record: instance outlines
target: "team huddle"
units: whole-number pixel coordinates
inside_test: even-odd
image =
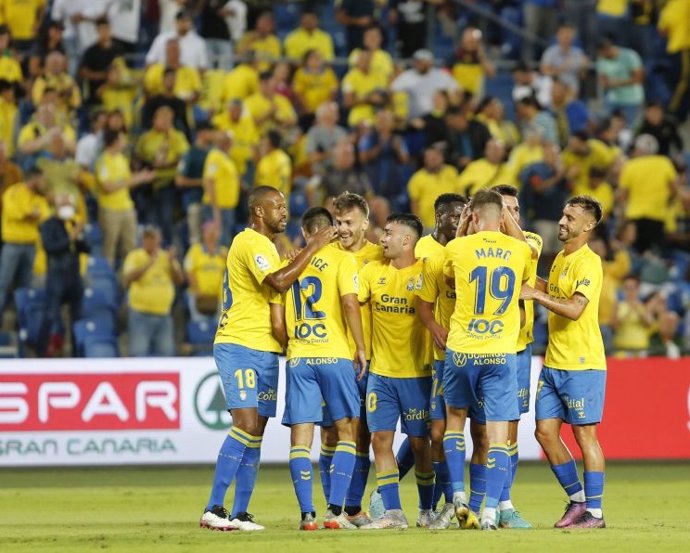
[[[602,261],[586,244],[602,215],[598,201],[583,195],[568,200],[559,223],[559,238],[565,245],[551,266],[548,281],[536,277],[542,239],[520,228],[517,189],[505,184],[466,197],[445,193],[435,200],[435,228],[426,236],[420,218],[404,212],[389,216],[379,246],[366,240],[370,209],[363,197],[347,192],[335,199],[333,214],[324,208],[310,208],[301,218],[306,247],[282,262],[271,239],[286,228],[287,210],[283,195],[271,187],[256,187],[249,198],[250,226],[235,238],[228,254],[223,293],[223,309],[214,345],[214,355],[234,423],[219,452],[211,495],[199,525],[216,530],[264,530],[247,511],[258,471],[262,438],[267,420],[276,414],[279,355],[287,350],[285,411],[281,422],[291,429],[289,467],[301,513],[300,530],[317,530],[310,455],[315,425],[321,429],[319,472],[327,506],[323,521],[324,528],[366,530],[409,527],[399,495],[399,482],[413,468],[420,500],[416,526],[438,530],[456,526],[462,529],[532,528],[511,503],[511,491],[518,465],[517,427],[520,416],[529,410],[532,331],[535,301],[548,310],[549,341],[536,392],[536,437],[570,501],[556,528],[603,528],[604,458],[595,433],[603,411],[606,363],[597,314],[602,282]],[[584,486],[573,458],[559,435],[562,423],[570,423],[584,460]],[[377,484],[366,512],[362,506],[371,463],[369,449],[373,449]],[[465,424],[469,417],[473,449],[466,486]],[[226,491],[236,481],[232,511],[224,507]],[[397,425],[406,436],[396,455],[393,448]]]

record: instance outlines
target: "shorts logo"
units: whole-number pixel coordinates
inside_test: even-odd
[[[275,389],[269,388],[268,390],[257,393],[257,399],[260,401],[277,401],[277,393]]]
[[[296,367],[299,363],[299,359],[297,358],[293,358],[288,361],[288,364],[291,369],[292,368]]]
[[[467,355],[463,353],[454,352],[453,355],[453,362],[456,366],[460,367],[464,366],[467,362]]]
[[[245,390],[241,390],[239,393],[240,400],[242,401],[246,401],[247,397],[247,393]]]
[[[265,271],[269,269],[270,265],[268,261],[264,256],[259,254],[255,256],[255,262],[257,266],[261,271]]]

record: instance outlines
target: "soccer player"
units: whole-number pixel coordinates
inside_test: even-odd
[[[335,221],[339,240],[335,247],[353,254],[360,271],[369,261],[383,261],[383,248],[366,240],[366,234],[369,224],[369,206],[363,196],[345,191],[334,200]],[[361,405],[356,438],[356,460],[351,484],[346,499],[345,509],[351,523],[359,527],[371,522],[371,518],[362,510],[361,502],[365,490],[371,464],[369,453],[371,439],[366,420],[365,398],[368,372],[357,381]],[[319,461],[321,481],[327,501],[330,494],[330,468],[338,439],[330,416],[326,407],[322,424],[321,440],[322,444]],[[361,310],[367,362],[371,359],[371,310],[369,304],[362,304]],[[350,345],[354,352],[354,341],[350,333]]]
[[[386,261],[369,262],[361,271],[359,299],[361,303],[369,302],[372,310],[372,356],[366,396],[367,422],[372,435],[378,486],[385,509],[383,516],[360,529],[407,528],[408,522],[401,508],[399,489],[399,473],[392,447],[397,423],[400,418],[402,432],[408,435],[414,455],[420,508],[417,525],[427,527],[431,523],[434,480],[429,441],[429,403],[431,388],[431,371],[426,359],[426,330],[416,314],[415,291],[421,288],[423,261],[416,258],[414,248],[424,230],[420,219],[412,214],[400,213],[388,216],[381,241]]]
[[[602,418],[606,376],[606,361],[603,342],[598,323],[598,307],[602,284],[602,266],[600,257],[589,248],[588,240],[602,217],[602,208],[598,201],[588,196],[575,196],[566,203],[560,220],[558,237],[565,247],[556,257],[550,270],[548,282],[539,278],[535,288],[524,286],[520,296],[526,300],[534,300],[549,310],[548,321],[549,339],[543,367],[538,384],[535,407],[537,423],[536,436],[559,482],[571,500],[562,518],[554,524],[559,528],[605,528],[602,507],[605,461],[597,436],[597,425]],[[584,460],[584,491],[572,455],[559,436],[563,422],[570,424]]]
[[[461,527],[476,527],[476,515],[469,510],[464,487],[465,442],[464,429],[469,407],[476,406],[481,397],[489,443],[486,481],[486,501],[481,520],[481,529],[492,530],[497,529],[496,512],[504,480],[510,472],[508,433],[509,421],[518,419],[516,360],[515,355],[520,326],[519,286],[527,279],[531,250],[525,242],[501,233],[500,229],[512,216],[504,209],[502,196],[493,190],[480,190],[471,200],[469,212],[475,233],[455,239],[446,246],[445,275],[454,280],[456,295],[464,301],[456,301],[447,341],[446,361],[443,372],[443,390],[447,413],[447,427],[444,438],[444,449],[454,491],[453,498],[457,520]]]
[[[517,358],[518,402],[520,415],[527,413],[529,409],[531,364],[534,318],[534,306],[532,302],[524,302],[524,322],[520,329],[517,346]],[[510,477],[506,478],[497,513],[497,519],[500,527],[519,529],[531,528],[531,524],[522,518],[519,513],[514,507],[511,500],[511,489],[516,475],[518,463],[518,420],[510,421],[509,434]],[[543,242],[540,236],[534,233],[520,230],[518,225],[511,225],[503,229],[508,234],[517,232],[522,233],[531,250],[531,255],[527,285],[534,286],[536,281],[538,260],[541,253]],[[518,189],[511,185],[504,184],[491,188],[502,196],[504,204],[512,216],[512,221],[520,222],[520,208],[518,198]],[[522,236],[515,235],[519,240]]]
[[[440,195],[435,202],[435,226],[432,233],[420,239],[415,248],[416,257],[424,260],[423,281],[421,290],[416,291],[418,316],[428,330],[433,340],[430,359],[433,364],[432,377],[432,390],[430,400],[431,438],[431,453],[435,475],[434,508],[443,493],[445,500],[445,506],[430,526],[431,530],[448,528],[454,513],[452,488],[443,450],[443,439],[446,415],[442,392],[442,375],[445,356],[445,348],[451,314],[455,305],[455,292],[447,283],[443,274],[446,244],[455,238],[463,209],[467,202],[465,196],[449,193]]]
[[[312,499],[312,471],[310,455],[315,423],[323,420],[322,400],[327,407],[336,429],[338,441],[332,461],[329,503],[323,527],[334,529],[356,529],[343,510],[346,494],[349,488],[355,463],[355,429],[352,423],[360,415],[360,400],[355,378],[361,378],[366,370],[366,358],[358,294],[358,267],[353,255],[334,246],[327,246],[312,257],[306,268],[285,295],[286,326],[288,334],[286,405],[282,423],[291,427],[290,471],[301,511],[300,530],[317,530],[316,515]],[[317,207],[308,210],[302,217],[302,231],[306,241],[323,227],[333,227],[332,215],[325,208]],[[355,343],[354,369],[348,337],[348,329]]]
[[[272,241],[275,235],[284,231],[287,220],[287,209],[284,196],[274,188],[261,186],[253,189],[249,197],[250,226],[234,239],[228,255],[223,286],[223,312],[219,322],[214,345],[214,356],[224,389],[227,406],[232,415],[233,425],[219,452],[210,499],[200,521],[200,527],[218,530],[262,530],[264,526],[254,523],[247,509],[257,475],[262,437],[268,418],[275,416],[278,375],[278,354],[284,349],[273,334],[272,317],[282,317],[281,294],[286,292],[306,267],[315,253],[334,238],[333,227],[325,227],[310,236],[306,246],[289,265],[281,268],[278,253]],[[237,482],[232,515],[223,507],[225,495],[232,480]]]

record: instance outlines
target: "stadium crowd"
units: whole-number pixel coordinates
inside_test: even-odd
[[[690,190],[682,132],[690,105],[690,3],[685,1],[607,0],[580,2],[551,0],[475,1],[476,12],[455,1],[323,1],[307,2],[144,0],[0,1],[0,187],[1,193],[0,314],[8,343],[17,335],[21,355],[175,355],[209,351],[218,317],[227,247],[247,222],[246,198],[253,185],[271,185],[288,197],[291,220],[277,246],[283,256],[302,245],[298,219],[308,206],[332,207],[333,199],[346,190],[366,196],[372,213],[371,240],[376,240],[390,212],[411,210],[429,231],[434,226],[434,201],[442,192],[470,195],[483,188],[509,183],[519,188],[523,228],[540,234],[544,242],[541,264],[548,268],[559,248],[557,223],[566,198],[585,193],[601,201],[605,218],[590,246],[604,259],[604,285],[599,316],[608,352],[631,356],[658,355],[676,357],[690,349]],[[483,8],[526,29],[523,37],[481,15]],[[535,351],[545,347],[546,312],[538,309]]]

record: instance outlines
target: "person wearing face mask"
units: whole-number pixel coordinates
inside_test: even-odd
[[[89,247],[82,234],[84,222],[77,216],[75,196],[61,193],[53,197],[54,214],[41,224],[39,229],[43,246],[47,255],[46,296],[47,300],[47,309],[39,341],[39,355],[52,357],[60,354],[64,324],[60,315],[61,306],[67,302],[70,312],[70,326],[81,317],[81,302],[83,294],[83,285],[80,273],[79,254],[89,252]]]

